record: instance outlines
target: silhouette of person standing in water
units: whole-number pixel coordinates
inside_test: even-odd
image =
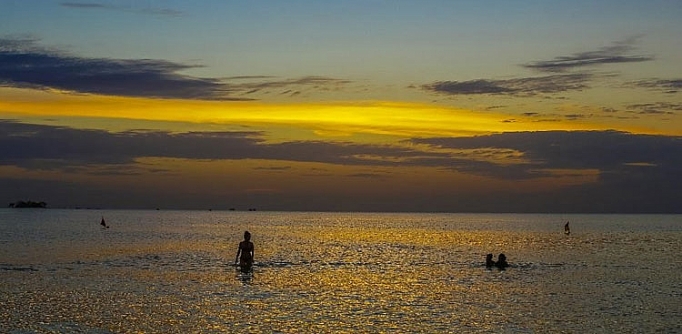
[[[246,231],[244,233],[244,240],[239,243],[238,250],[235,261],[236,264],[238,262],[240,267],[242,271],[246,271],[250,270],[253,264],[254,254],[254,244],[250,241],[251,237],[250,232]]]

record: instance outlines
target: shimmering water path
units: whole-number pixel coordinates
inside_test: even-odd
[[[307,213],[158,211],[33,210],[0,210],[0,333],[216,333],[247,332],[322,333],[326,332],[577,333],[609,333],[682,332],[682,284],[679,280],[682,263],[682,215],[500,215]],[[236,248],[244,230],[251,230],[256,248],[256,264],[250,273],[242,273],[233,266]],[[483,263],[486,253],[505,253],[512,267],[504,271],[486,269]],[[571,220],[572,235],[563,235],[563,221]],[[112,228],[103,229],[98,225],[102,214]]]

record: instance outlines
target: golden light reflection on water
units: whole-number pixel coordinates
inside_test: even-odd
[[[4,244],[0,245],[4,255],[0,298],[6,307],[0,309],[0,333],[15,330],[40,332],[153,333],[260,332],[548,332],[593,329],[597,332],[611,332],[615,330],[674,329],[680,285],[672,275],[682,263],[672,257],[670,266],[652,266],[662,252],[673,254],[682,252],[679,233],[611,232],[576,232],[568,238],[559,231],[527,230],[509,225],[502,230],[479,222],[476,228],[449,220],[448,215],[399,215],[251,213],[123,213],[118,213],[119,224],[103,239],[96,229],[90,237],[79,235],[82,243],[67,245],[80,250],[60,255],[52,254],[32,263],[13,262]],[[241,273],[231,264],[243,229],[252,231],[256,245],[256,264],[251,273]],[[512,267],[505,271],[485,269],[482,258],[488,253],[506,252]],[[51,233],[82,229],[82,224],[65,221]],[[65,252],[66,246],[54,241],[53,253]],[[619,265],[626,260],[631,270],[625,270]]]

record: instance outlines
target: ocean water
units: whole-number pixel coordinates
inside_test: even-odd
[[[1,209],[0,214],[0,333],[354,333],[409,332],[442,333],[682,333],[682,215],[588,215],[317,213],[206,211],[131,211],[27,209]],[[241,273],[233,264],[244,229],[252,232],[256,263],[251,272]],[[505,253],[511,266],[507,270],[487,269],[483,262],[487,253]],[[563,222],[570,220],[572,234],[563,234]],[[111,227],[103,230],[99,224],[102,215]]]

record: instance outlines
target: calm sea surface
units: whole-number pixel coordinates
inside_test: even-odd
[[[540,215],[518,214],[426,214],[152,211],[0,209],[0,333],[219,333],[242,332],[319,333],[335,332],[520,333],[682,333],[682,215]],[[256,264],[251,273],[242,273],[233,266],[237,248],[245,229],[253,234]],[[485,254],[506,254],[511,267],[504,271],[484,268]],[[572,234],[563,235],[563,222],[570,220]],[[105,230],[98,226],[103,215],[111,227]]]

